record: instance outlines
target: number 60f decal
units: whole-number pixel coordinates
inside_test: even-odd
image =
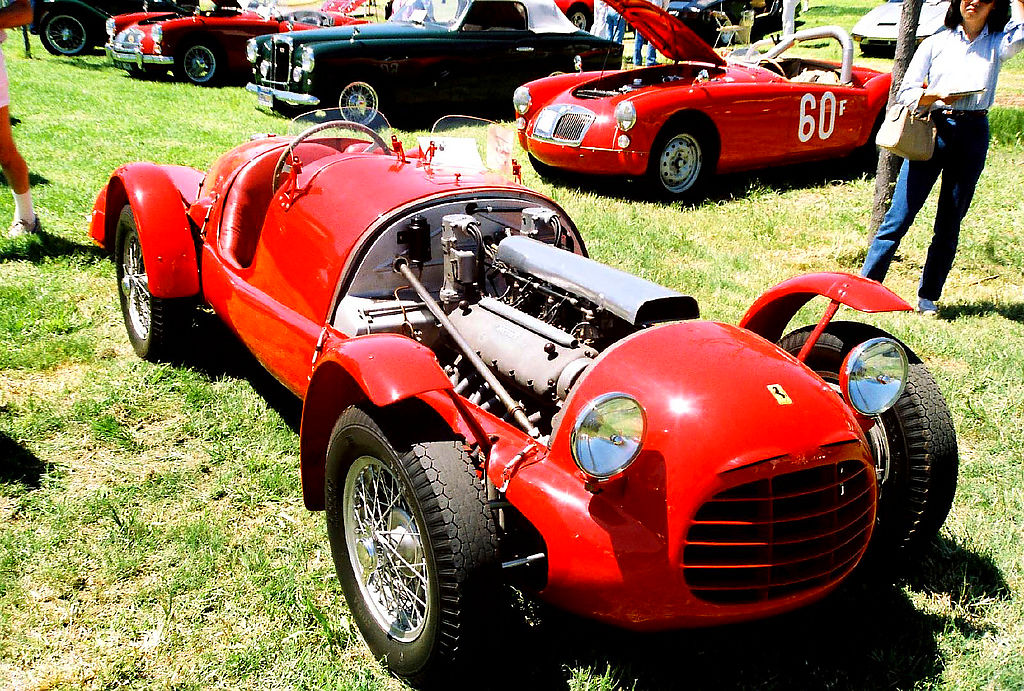
[[[837,114],[842,115],[845,110],[846,100],[838,101],[833,93],[829,91],[821,94],[820,105],[813,93],[806,93],[801,97],[798,133],[798,137],[801,142],[806,142],[810,140],[817,129],[817,135],[819,139],[825,140],[831,137],[835,128]],[[816,119],[813,113],[816,109],[818,114]]]

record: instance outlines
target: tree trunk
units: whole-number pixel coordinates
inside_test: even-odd
[[[903,0],[894,62],[892,72],[892,82],[889,94],[889,105],[893,103],[898,92],[916,47],[916,34],[923,0]],[[891,202],[892,196],[902,159],[883,149],[880,152],[877,168],[873,207],[870,223],[872,239],[876,233]]]

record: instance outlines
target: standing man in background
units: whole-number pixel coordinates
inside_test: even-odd
[[[15,204],[14,221],[9,230],[9,237],[16,237],[41,231],[41,224],[34,211],[31,198],[28,167],[14,143],[9,110],[9,84],[2,51],[0,49],[0,165],[13,193]],[[32,21],[32,10],[29,0],[14,0],[10,4],[0,9],[0,45],[6,38],[6,29],[22,26]]]

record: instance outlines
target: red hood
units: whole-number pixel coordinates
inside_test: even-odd
[[[681,21],[647,0],[605,0],[607,4],[617,11],[638,31],[653,44],[658,51],[670,59],[678,61],[685,60],[710,63],[716,65],[725,65],[725,60]]]

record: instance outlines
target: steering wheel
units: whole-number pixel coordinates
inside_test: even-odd
[[[378,133],[365,125],[349,121],[331,121],[318,124],[309,128],[296,137],[285,149],[275,165],[272,178],[272,191],[276,191],[278,185],[277,181],[289,157],[298,145],[314,134],[332,127],[343,127],[355,130],[367,135],[372,140],[372,146],[366,151],[369,152],[379,149],[384,153],[390,152],[390,146]]]
[[[788,78],[783,67],[779,61],[772,57],[763,57],[759,60],[758,65],[766,68],[784,78]]]

